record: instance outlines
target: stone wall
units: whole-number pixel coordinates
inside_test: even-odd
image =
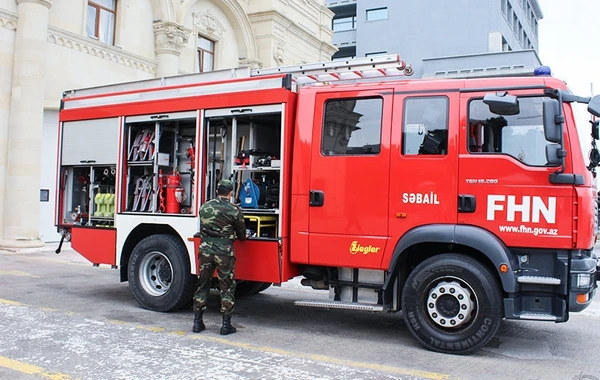
[[[40,171],[55,170],[56,152],[40,147],[47,143],[55,145],[54,141],[44,141],[43,137],[55,133],[42,128],[57,128],[56,113],[64,90],[196,72],[198,64],[196,47],[198,34],[215,42],[215,70],[243,66],[261,68],[329,60],[336,49],[331,43],[331,12],[321,0],[117,0],[115,36],[114,44],[108,45],[86,35],[87,1],[29,0],[0,0],[0,151],[9,151],[0,157],[0,247],[34,247],[58,235],[38,230],[52,231],[53,218],[46,204],[39,208]],[[54,188],[49,199],[54,202]]]

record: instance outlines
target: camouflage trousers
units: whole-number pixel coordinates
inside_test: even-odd
[[[235,256],[214,255],[201,253],[199,256],[200,265],[199,282],[198,287],[194,295],[194,302],[193,307],[194,311],[198,311],[205,310],[212,280],[215,269],[217,270],[217,275],[219,283],[221,303],[221,312],[227,315],[233,314],[235,303],[235,299],[234,295],[236,287],[235,276]]]

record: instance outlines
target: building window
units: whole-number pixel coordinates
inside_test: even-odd
[[[378,8],[370,9],[366,10],[366,21],[374,21],[383,20],[388,18],[388,8],[386,7],[381,7],[383,8]]]
[[[338,32],[343,31],[352,30],[356,28],[356,17],[354,16],[350,16],[348,17],[338,18],[334,18],[332,21],[332,29],[334,32]]]
[[[356,54],[356,46],[347,46],[343,47],[340,47],[338,51],[332,56],[332,60],[345,60],[353,58],[355,58]]]
[[[380,51],[378,52],[374,52],[366,53],[365,56],[366,57],[380,56],[388,54],[387,53],[387,51]]]
[[[350,99],[342,99],[330,100],[326,102],[322,134],[321,149],[322,154],[326,156],[351,155],[376,155],[380,153],[381,147],[381,139],[383,99],[379,98],[352,98]]]
[[[448,136],[448,98],[444,97],[427,97],[425,98],[409,98],[405,100],[402,136],[402,155],[443,155],[447,154]]]
[[[99,41],[106,44],[113,45],[114,43],[116,12],[116,0],[97,0],[93,1],[88,1],[87,12],[86,31],[88,36],[95,38]]]
[[[214,62],[215,42],[211,40],[205,38],[199,35],[197,42],[197,53],[198,63],[197,72],[209,72],[214,70]]]
[[[501,0],[501,9],[502,13],[506,18],[507,12],[507,0]]]
[[[510,46],[504,37],[502,37],[502,51],[510,51],[512,50]]]
[[[513,18],[514,14],[512,6],[510,2],[508,2],[507,11],[507,20],[510,27],[512,28]]]
[[[345,31],[350,30],[354,30],[356,27],[356,3],[351,4],[346,4],[332,7],[329,9],[335,13],[332,20],[332,30],[335,32]]]

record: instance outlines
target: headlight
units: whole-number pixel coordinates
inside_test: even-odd
[[[592,283],[592,277],[591,275],[586,273],[587,274],[576,274],[574,283],[576,288],[581,289],[586,289],[590,287]]]

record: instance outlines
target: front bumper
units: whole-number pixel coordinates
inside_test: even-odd
[[[592,257],[595,257],[597,262],[596,267],[595,280],[596,282],[600,282],[600,258],[594,253],[592,253]]]
[[[599,262],[596,254],[592,252],[590,256],[585,256],[573,257],[571,260],[569,295],[569,312],[576,312],[582,311],[590,305],[596,292],[597,284],[600,280],[600,271]]]

